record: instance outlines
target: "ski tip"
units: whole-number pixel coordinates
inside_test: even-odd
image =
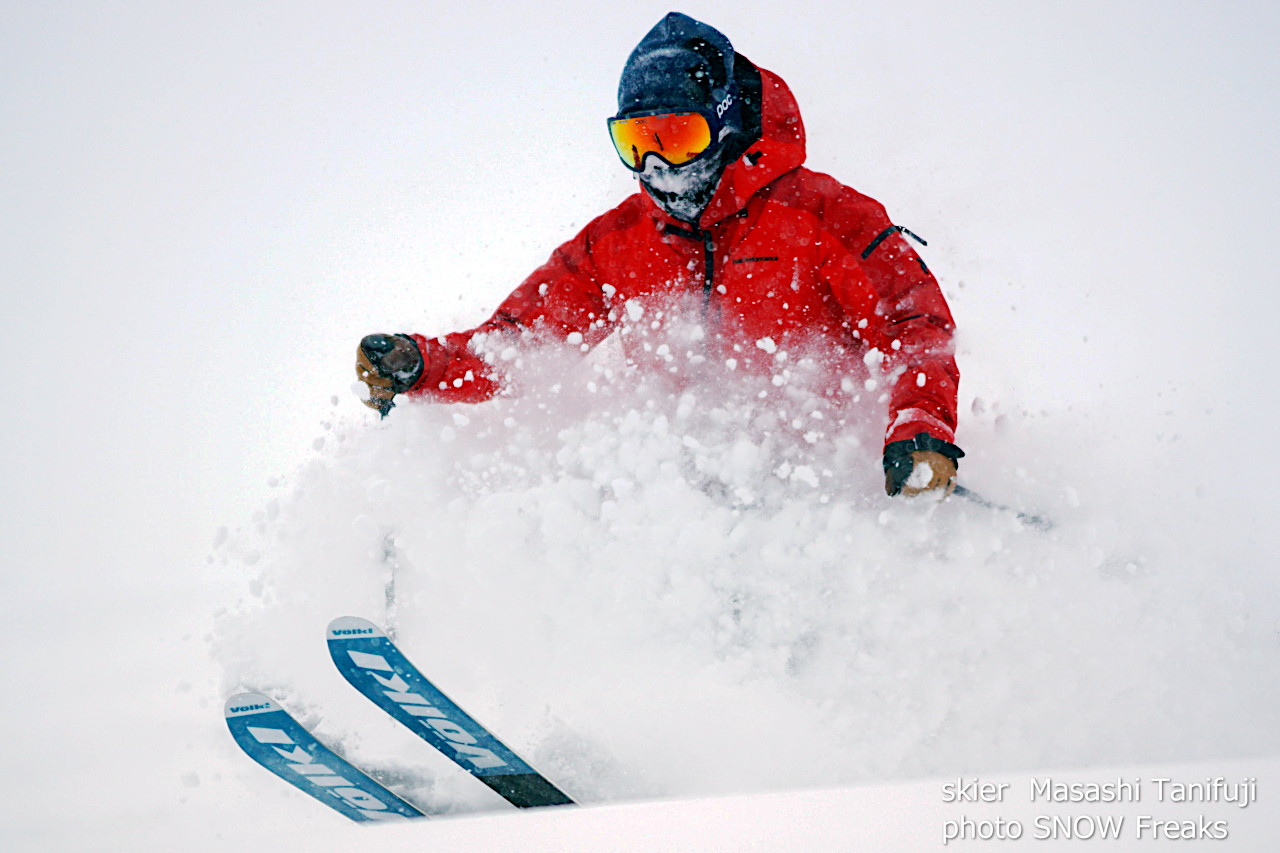
[[[229,697],[226,703],[224,712],[227,719],[262,713],[266,713],[281,710],[279,706],[271,699],[261,694],[255,693],[241,693]]]
[[[326,636],[328,641],[369,638],[382,638],[387,635],[376,625],[368,620],[358,617],[344,616],[336,618],[329,623]]]

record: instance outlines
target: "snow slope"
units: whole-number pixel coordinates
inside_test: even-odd
[[[877,489],[875,442],[849,427],[827,431],[834,417],[793,385],[721,381],[670,392],[630,373],[609,380],[599,365],[556,363],[554,390],[475,406],[403,406],[383,424],[335,431],[322,456],[286,482],[255,529],[229,536],[216,552],[230,566],[249,564],[247,600],[218,621],[214,651],[226,670],[222,692],[251,687],[285,695],[313,714],[322,732],[347,743],[354,722],[318,638],[329,618],[351,610],[388,621],[429,671],[499,731],[511,733],[581,799],[592,802],[834,785],[962,772],[976,762],[998,770],[1243,755],[1279,748],[1273,713],[1277,706],[1272,593],[1241,572],[1203,566],[1208,555],[1175,544],[1134,509],[1141,492],[1107,495],[1071,478],[1069,465],[1023,484],[984,470],[982,419],[969,418],[975,482],[984,475],[1057,520],[1050,533],[1024,527],[1013,517],[956,500],[940,505],[888,501]],[[1063,461],[1096,466],[1082,447],[1068,456],[1071,419],[1046,417],[1036,426],[1041,439],[1060,429]],[[438,807],[462,808],[457,778],[424,779],[422,796]],[[403,745],[378,748],[357,738],[348,746],[370,764],[395,760]],[[395,600],[388,613],[383,588],[393,575]]]
[[[1108,850],[1138,853],[1152,849],[1270,851],[1280,827],[1280,814],[1255,802],[1243,810],[1231,804],[1190,805],[1155,802],[1153,778],[1201,780],[1226,772],[1234,779],[1272,778],[1280,768],[1275,759],[1250,761],[1095,768],[1087,773],[1054,773],[1050,778],[1065,784],[1137,779],[1144,785],[1146,803],[1118,806],[1058,806],[1030,803],[1031,776],[984,775],[983,781],[992,786],[1008,785],[1005,804],[942,804],[941,790],[954,779],[706,799],[640,803],[431,819],[429,823],[359,826],[348,822],[291,820],[271,824],[220,825],[201,838],[184,841],[185,849],[225,849],[230,846],[332,850],[368,847],[391,853],[424,849],[545,851],[594,853],[601,850],[751,851],[840,851],[854,849],[893,853],[1020,848],[1055,851],[1079,849],[1082,842]],[[1227,838],[1219,841],[1169,838],[1168,823],[1199,825],[1201,816],[1208,825],[1224,824]],[[1020,835],[1017,840],[975,840],[976,829],[959,841],[963,818],[993,826],[1000,820],[1004,835]]]
[[[331,670],[320,636],[330,617],[350,612],[394,624],[408,653],[464,705],[586,803],[751,794],[745,801],[608,807],[583,815],[444,823],[476,848],[518,847],[535,825],[586,850],[595,832],[638,850],[678,846],[687,822],[735,828],[750,813],[767,840],[813,806],[834,850],[867,826],[835,815],[901,802],[904,816],[880,837],[910,844],[940,778],[1188,762],[1186,773],[1257,772],[1265,798],[1278,750],[1276,527],[1272,522],[1277,359],[1270,328],[1277,236],[1275,9],[1241,2],[1210,13],[1155,4],[928,4],[903,17],[820,3],[789,9],[785,27],[768,4],[712,4],[684,10],[722,27],[752,59],[783,74],[797,91],[812,141],[810,163],[882,199],[895,217],[921,235],[959,321],[965,483],[996,500],[1055,518],[1048,534],[964,501],[912,506],[878,493],[874,412],[840,429],[801,389],[707,381],[671,390],[595,361],[534,360],[546,390],[475,407],[402,407],[381,424],[350,395],[350,349],[369,330],[442,331],[474,323],[556,244],[631,189],[599,132],[625,52],[666,7],[604,15],[586,4],[444,10],[388,2],[367,10],[239,5],[177,9],[134,1],[110,9],[51,4],[8,11],[3,34],[4,221],[5,431],[0,614],[22,645],[3,660],[6,775],[0,834],[15,849],[267,848],[292,835],[335,847],[357,836],[238,756],[218,717],[223,695],[241,687],[265,691],[427,807],[466,816],[500,806],[352,693]],[[558,117],[539,146],[514,151],[503,129],[516,107]],[[430,826],[385,833],[421,846]],[[634,816],[673,834],[640,836]],[[764,791],[845,789],[770,799]]]

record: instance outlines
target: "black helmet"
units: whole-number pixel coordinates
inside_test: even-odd
[[[623,70],[618,89],[618,117],[625,117],[661,111],[674,112],[686,111],[714,115],[718,125],[737,131],[744,130],[741,118],[741,96],[735,73],[736,54],[728,38],[715,29],[680,13],[672,12],[650,30],[632,52]]]

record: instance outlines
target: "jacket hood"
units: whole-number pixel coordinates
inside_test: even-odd
[[[755,194],[781,176],[803,165],[806,157],[805,133],[798,105],[788,85],[778,75],[759,67],[761,83],[760,137],[725,168],[715,193],[696,224],[705,229],[743,209]],[[641,186],[646,210],[661,221],[681,227],[688,224],[672,218],[652,199],[642,182]]]

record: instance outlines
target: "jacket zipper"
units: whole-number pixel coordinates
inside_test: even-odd
[[[714,245],[710,229],[700,231],[703,244],[705,273],[704,274],[704,287],[703,316],[704,326],[709,324],[710,318],[710,308],[714,284]]]
[[[714,243],[711,230],[694,230],[668,224],[664,229],[664,233],[673,234],[689,239],[701,239],[703,250],[704,268],[703,301],[702,309],[704,325],[709,325],[710,319],[710,308],[714,286]]]

